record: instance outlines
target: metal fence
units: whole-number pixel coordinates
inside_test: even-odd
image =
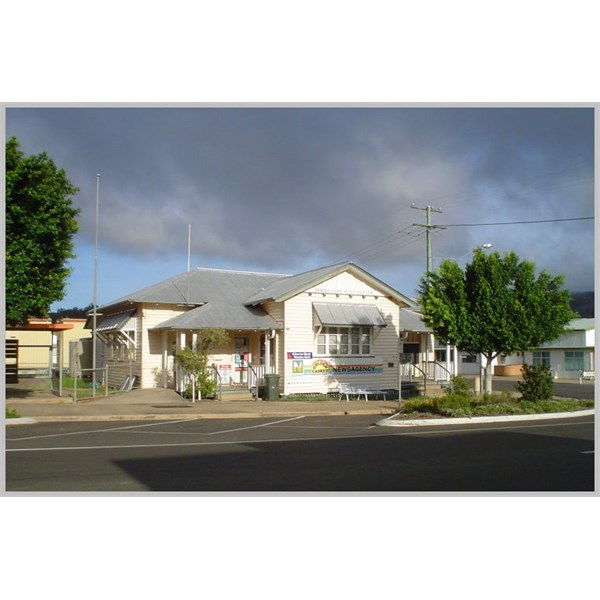
[[[137,382],[137,378],[133,370],[133,361],[125,362],[109,363],[95,369],[91,368],[75,369],[70,372],[66,370],[54,369],[52,376],[52,392],[61,397],[72,397],[74,403],[81,400],[105,396],[118,393],[131,391]]]

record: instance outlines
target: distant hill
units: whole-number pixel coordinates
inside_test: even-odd
[[[63,318],[86,318],[88,312],[92,311],[93,305],[91,304],[85,307],[60,308],[53,312],[50,312],[49,315],[53,321]]]
[[[571,309],[579,314],[581,318],[594,318],[594,291],[590,291],[588,292],[575,292],[571,293]]]

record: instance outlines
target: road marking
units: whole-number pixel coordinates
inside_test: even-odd
[[[190,418],[171,421],[162,421],[150,423],[142,425],[134,425],[101,429],[60,433],[16,438],[11,438],[6,441],[12,441],[17,442],[27,440],[31,440],[47,438],[94,433],[111,432],[135,428],[150,427],[158,425],[171,424],[196,420],[199,418],[194,417],[190,417]]]
[[[290,418],[262,424],[245,427],[227,430],[221,431],[212,432],[207,435],[214,435],[234,432],[252,429],[259,428],[286,422],[302,419],[305,417],[303,416],[298,416],[296,417]]]
[[[66,447],[26,448],[21,448],[5,449],[5,453],[14,452],[57,451],[119,449],[126,449],[180,447],[189,447],[230,445],[249,446],[253,444],[261,444],[316,441],[361,439],[366,438],[373,439],[377,439],[381,437],[396,437],[417,435],[440,434],[440,431],[420,431],[413,433],[383,433],[379,435],[365,434],[367,435],[343,435],[323,437],[280,438],[272,439],[217,441],[187,442],[181,442],[158,444],[131,444]],[[264,427],[273,424],[277,422],[273,422],[253,427]],[[461,429],[452,432],[474,431],[469,429]],[[484,431],[489,431],[493,429],[488,428]],[[294,417],[297,419],[303,417]]]
[[[592,423],[581,422],[583,423],[555,423],[543,425],[509,425],[502,427],[462,428],[458,429],[439,429],[424,431],[420,428],[416,431],[396,431],[392,433],[383,433],[376,435],[371,434],[363,435],[344,435],[321,437],[311,437],[272,439],[222,441],[216,442],[199,442],[129,445],[125,444],[117,445],[107,445],[71,447],[19,448],[6,448],[4,452],[27,452],[65,450],[89,450],[112,449],[170,447],[224,445],[242,445],[305,441],[336,440],[388,437],[435,435],[444,435],[448,433],[455,433],[466,432],[475,433],[511,429],[570,426],[588,426]],[[241,429],[251,429],[259,427],[264,427],[278,423],[305,418],[301,416],[249,427]],[[142,426],[128,426],[120,428],[114,428],[114,430],[125,429]],[[194,419],[185,419],[178,421],[171,421],[171,423],[188,421]],[[111,431],[111,429],[95,430],[95,432]],[[142,427],[153,426],[153,422]],[[170,422],[160,422],[159,424],[165,424]],[[59,435],[71,435],[69,434],[55,434]],[[39,436],[43,437],[54,437],[52,436]],[[18,440],[6,440],[17,442]],[[85,432],[73,432],[77,433],[87,433]],[[217,433],[227,433],[225,432],[213,432]]]
[[[596,452],[593,450],[589,451],[582,451],[579,453],[586,454],[593,454]]]

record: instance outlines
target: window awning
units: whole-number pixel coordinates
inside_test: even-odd
[[[96,331],[99,333],[108,333],[122,330],[129,320],[135,313],[135,309],[131,310],[125,311],[100,317],[97,321]],[[91,320],[87,322],[91,324]]]
[[[379,310],[376,306],[367,304],[319,303],[313,303],[314,314],[318,325],[327,326],[366,326],[385,327],[387,323]]]

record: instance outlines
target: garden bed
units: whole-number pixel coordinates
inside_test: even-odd
[[[437,397],[422,397],[407,399],[402,403],[397,418],[415,419],[430,418],[496,416],[546,414],[584,410],[594,408],[594,400],[589,400],[554,397],[550,399],[537,401],[525,400],[515,395],[504,392],[499,394],[484,394],[480,396],[466,396],[453,394]]]

